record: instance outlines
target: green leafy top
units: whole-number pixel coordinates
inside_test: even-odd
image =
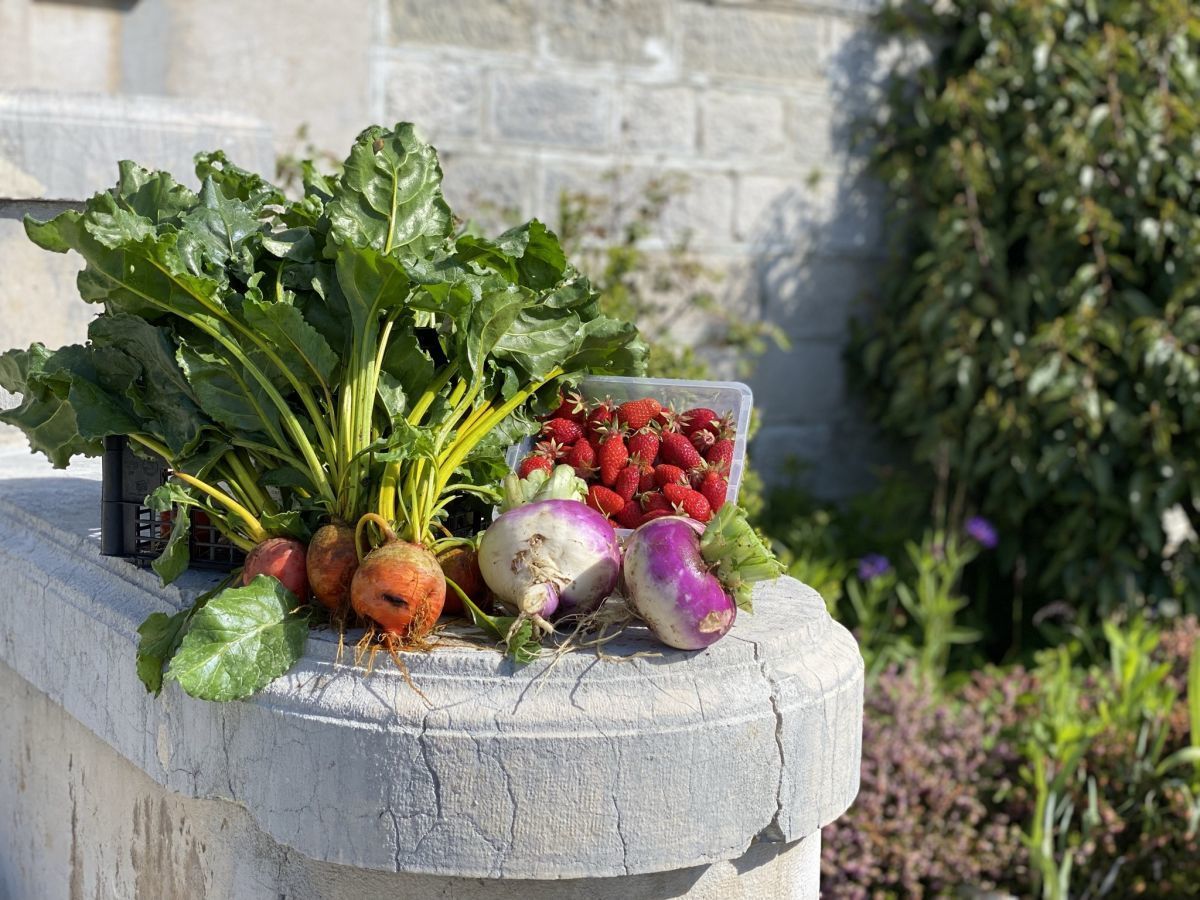
[[[454,232],[435,151],[403,123],[390,130],[372,126],[358,136],[339,176],[325,177],[306,166],[303,198],[290,199],[263,178],[234,166],[220,151],[197,156],[198,194],[167,175],[122,162],[117,185],[47,222],[25,220],[29,238],[50,252],[77,252],[85,262],[77,282],[82,299],[101,307],[86,344],[50,351],[40,345],[0,355],[0,385],[23,398],[17,408],[0,412],[0,420],[24,428],[32,446],[61,468],[76,454],[98,454],[107,435],[126,435],[139,450],[165,458],[174,473],[169,492],[155,502],[195,506],[243,550],[274,534],[303,534],[325,519],[353,521],[375,510],[407,538],[436,548],[448,505],[468,493],[496,500],[506,446],[536,427],[528,411],[532,398],[589,372],[628,374],[643,371],[646,350],[632,324],[604,317],[588,280],[570,265],[555,235],[536,219],[490,240]],[[168,580],[187,566],[187,527],[179,516],[157,570]]]

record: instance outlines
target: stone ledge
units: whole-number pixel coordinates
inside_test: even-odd
[[[388,663],[370,675],[336,663],[336,640],[316,632],[296,669],[247,702],[219,705],[194,701],[170,684],[159,699],[146,696],[133,670],[137,625],[153,610],[174,611],[209,579],[190,572],[178,588],[160,589],[152,574],[97,554],[98,467],[90,463],[55,474],[39,459],[7,452],[0,456],[0,567],[9,585],[0,597],[0,659],[158,783],[184,796],[237,801],[270,837],[314,859],[385,871],[496,878],[604,877],[678,869],[740,857],[755,840],[799,841],[846,810],[858,788],[863,666],[851,636],[829,618],[818,595],[790,578],[760,589],[755,616],[743,616],[728,639],[697,655],[665,650],[637,631],[606,648],[619,662],[580,653],[518,669],[492,651],[460,647],[404,656],[413,679],[430,701],[428,708]]]
[[[62,94],[34,91],[0,92],[0,196],[80,200],[112,185],[117,179],[117,160],[131,159],[146,167],[165,169],[186,184],[196,186],[191,158],[197,151],[225,149],[234,162],[253,171],[271,172],[274,161],[270,130],[261,120],[231,111],[215,103],[149,96],[118,96],[95,94]]]

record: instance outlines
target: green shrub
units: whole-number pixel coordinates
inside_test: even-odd
[[[875,327],[862,331],[853,350],[883,423],[912,443],[918,458],[967,488],[970,500],[1001,527],[1003,564],[1041,604],[1064,598],[1083,611],[1176,597],[1195,607],[1200,585],[1192,526],[1200,522],[1200,195],[1200,8],[1183,0],[907,0],[885,10],[879,23],[886,36],[924,39],[932,49],[929,64],[894,79],[873,135],[873,167],[894,201],[897,263],[885,279]],[[1187,539],[1169,540],[1162,520],[1171,510]]]
[[[861,791],[851,811],[823,831],[823,891],[836,898],[960,896],[959,888],[997,888],[1022,897],[1068,898],[1193,897],[1200,879],[1200,629],[1195,617],[1184,617],[1162,632],[1139,619],[1106,622],[1100,654],[1076,644],[1043,652],[1034,667],[986,668],[959,684],[932,691],[917,666],[885,668],[866,688]]]
[[[1072,897],[1193,896],[1200,877],[1200,661],[1194,654],[1200,629],[1190,616],[1163,633],[1139,619],[1104,624],[1107,661],[1082,667],[1077,646],[1045,651],[1033,673],[1038,689],[1027,698],[1028,710],[1010,734],[1023,748],[1022,776],[1034,805],[1025,822],[1031,869],[1037,874],[1045,897],[1060,900]]]

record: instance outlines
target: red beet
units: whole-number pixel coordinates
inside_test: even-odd
[[[261,574],[275,577],[302,602],[307,600],[309,587],[306,570],[306,552],[304,544],[297,540],[282,537],[268,538],[254,547],[247,556],[243,569],[242,580],[243,585],[249,584],[254,577]]]

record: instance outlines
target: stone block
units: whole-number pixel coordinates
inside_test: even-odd
[[[834,426],[828,423],[802,424],[765,424],[756,435],[747,452],[755,469],[769,487],[796,484],[808,490],[815,490],[824,478],[822,472],[834,450]]]
[[[121,8],[113,4],[31,3],[28,17],[26,86],[43,90],[108,92],[118,90],[120,76],[119,55]]]
[[[588,164],[553,164],[546,167],[543,174],[541,197],[537,201],[541,214],[551,216],[551,221],[557,221],[558,199],[562,192],[577,192],[596,198],[597,205],[612,215],[607,223],[610,230],[621,228],[631,220],[636,204],[643,202],[648,188],[666,190],[668,196],[657,219],[652,222],[648,240],[674,245],[686,240],[691,249],[728,251],[733,208],[733,177],[729,172],[695,169],[683,170],[661,167],[605,167]]]
[[[767,423],[799,422],[810,423],[832,422],[838,415],[846,396],[842,341],[830,339],[796,339],[785,349],[772,347],[759,359],[749,383],[754,390],[756,408],[760,409]]]
[[[75,285],[76,274],[84,265],[78,256],[46,252],[28,240],[20,218],[6,217],[0,212],[0,292],[0,352],[40,341],[51,347],[83,342],[87,335],[87,324],[99,309],[80,300]]]
[[[535,163],[529,159],[447,151],[440,154],[444,176],[443,189],[447,201],[456,214],[476,223],[486,235],[498,233],[532,216]]]
[[[845,340],[849,319],[866,311],[883,264],[882,259],[856,256],[831,256],[816,250],[761,254],[753,260],[765,317],[794,338],[808,340],[824,338]]]
[[[626,84],[622,91],[620,137],[622,146],[631,150],[690,155],[696,150],[696,93],[689,87],[634,84]]]
[[[571,80],[547,74],[498,71],[493,73],[490,112],[492,132],[500,140],[584,149],[597,151],[609,148],[612,135],[612,87],[608,84],[591,80]]]
[[[765,424],[748,450],[753,463],[769,486],[795,484],[826,500],[839,500],[861,494],[904,463],[904,458],[871,423],[862,400],[849,396],[844,406],[832,420],[819,422],[773,422]]]
[[[373,0],[309,0],[284,12],[278,3],[248,3],[243,0],[159,0],[167,6],[165,14],[138,17],[136,38],[123,42],[125,58],[160,51],[164,58],[154,65],[131,61],[123,67],[129,77],[162,78],[161,84],[125,83],[123,90],[208,100],[261,118],[271,125],[277,151],[295,151],[299,127],[308,126],[307,138],[318,148],[344,158],[354,137],[370,122],[370,61],[375,17]]]
[[[740,92],[721,90],[705,92],[701,101],[701,151],[705,157],[737,160],[737,161],[780,158],[787,150],[785,103],[783,97],[762,92]]]
[[[443,139],[477,138],[482,130],[484,83],[483,71],[477,67],[394,56],[378,62],[376,70],[384,120],[388,125],[402,120],[415,123],[428,140],[436,144]]]
[[[555,897],[815,898],[817,854],[810,845],[789,869],[788,854],[847,808],[858,788],[863,666],[852,637],[829,617],[819,595],[787,576],[755,587],[755,614],[739,617],[730,636],[699,654],[664,649],[636,626],[605,646],[620,665],[580,651],[518,667],[494,653],[457,645],[404,655],[408,675],[379,664],[370,675],[338,659],[337,636],[313,631],[294,670],[243,703],[215,704],[192,700],[170,682],[158,698],[142,691],[133,663],[137,624],[151,611],[174,612],[216,579],[193,571],[166,589],[150,573],[99,555],[93,531],[99,493],[95,460],[58,474],[27,454],[0,454],[0,565],[10,579],[0,612],[12,626],[0,636],[0,712],[26,726],[0,731],[0,763],[25,757],[34,796],[27,799],[12,766],[0,764],[0,804],[18,816],[0,818],[0,842],[48,822],[64,837],[76,821],[74,852],[56,852],[42,842],[23,842],[4,868],[18,883],[89,878],[86,895],[119,896],[117,867],[93,863],[102,848],[162,848],[143,859],[162,897],[163,874],[215,882],[222,896],[278,896],[291,876],[333,879],[301,883],[297,896],[342,896],[357,884],[389,886],[392,896]],[[112,775],[96,773],[95,787],[71,796],[76,768],[111,763]],[[105,829],[108,805],[92,797],[111,798],[125,825]],[[43,758],[65,747],[75,763],[42,766]],[[468,878],[486,891],[456,893]],[[46,652],[71,643],[71,655]]]
[[[534,47],[534,0],[439,0],[435,3],[424,0],[389,0],[390,36],[393,43],[403,44],[472,47],[484,50],[526,54],[531,53]]]
[[[783,11],[761,6],[715,6],[688,4],[682,19],[683,66],[686,71],[721,76],[743,77],[790,83],[798,79],[820,77],[822,73],[822,49],[826,32],[826,17],[801,10]]]
[[[810,166],[828,166],[836,154],[848,152],[849,137],[848,130],[839,123],[835,124],[835,115],[832,108],[837,100],[826,92],[807,91],[787,97],[787,135],[796,159]]]
[[[193,800],[164,789],[8,667],[0,663],[0,717],[13,726],[0,733],[0,807],[10,814],[0,820],[0,843],[6,848],[5,867],[0,874],[0,896],[17,900],[56,900],[67,897],[140,898],[147,900],[194,900],[199,896],[260,900],[332,900],[432,900],[643,900],[669,897],[690,900],[748,900],[752,898],[817,897],[820,849],[819,834],[794,844],[753,844],[742,859],[678,871],[612,879],[508,880],[502,882],[372,871],[313,860],[277,842],[261,830],[247,810],[226,800]],[[38,855],[42,848],[61,848],[63,852]],[[133,865],[111,864],[119,854]]]
[[[798,173],[794,176],[748,174],[739,176],[734,231],[736,238],[758,248],[784,247],[793,248],[799,244],[806,245],[818,239],[818,232],[834,217],[836,198],[827,178],[815,168],[808,173]]]
[[[549,0],[538,7],[543,29],[545,51],[549,56],[570,63],[597,63],[610,62],[630,66],[670,67],[672,40],[667,0]]]
[[[272,174],[274,166],[269,131],[260,120],[210,104],[153,97],[128,97],[17,92],[0,94],[0,160],[41,185],[43,198],[80,200],[115,183],[119,159],[132,159],[148,167],[167,169],[185,183],[198,184],[192,174],[192,158],[197,151],[224,148],[240,166]]]
[[[879,182],[859,170],[856,164],[843,169],[831,187],[834,205],[828,224],[821,237],[821,246],[833,252],[876,254],[885,247],[884,227],[886,192]]]

